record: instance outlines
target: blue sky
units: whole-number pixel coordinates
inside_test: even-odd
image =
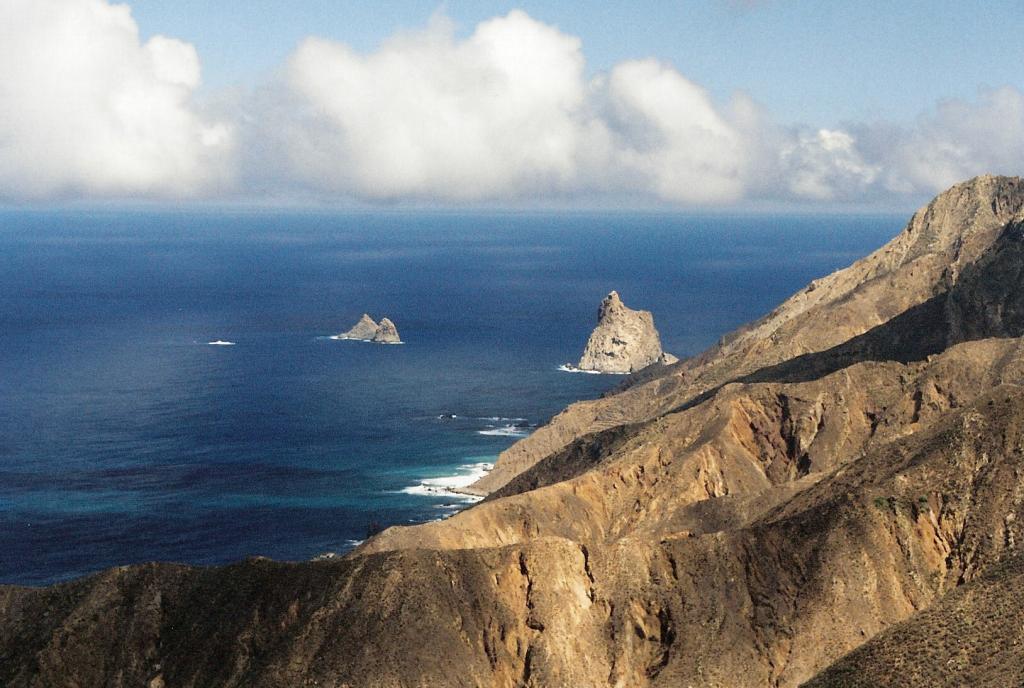
[[[985,2],[741,0],[690,2],[477,2],[278,0],[6,0],[0,47],[0,202],[40,204],[69,201],[489,207],[764,207],[906,209],[960,180],[984,173],[1019,174],[1024,167],[1024,4],[1008,0]]]
[[[283,61],[302,39],[312,34],[346,43],[367,52],[398,30],[423,27],[434,12],[443,11],[467,34],[479,22],[518,8],[581,39],[590,72],[606,70],[623,60],[653,56],[670,63],[721,98],[738,89],[748,92],[782,119],[833,127],[847,120],[910,119],[943,98],[974,98],[979,87],[1024,86],[1024,43],[1019,37],[1024,25],[1024,5],[1018,0],[992,0],[982,3],[913,0],[840,2],[800,0],[730,0],[631,2],[569,2],[527,1],[518,3],[399,0],[353,2],[344,0],[217,0],[135,0],[131,5],[143,32],[172,35],[194,43],[202,54],[206,86],[213,88],[254,81]]]

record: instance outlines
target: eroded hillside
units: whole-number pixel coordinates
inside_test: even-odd
[[[697,358],[646,374],[617,394],[574,405],[504,454],[495,470],[476,486],[488,499],[443,522],[386,530],[341,561],[283,564],[258,559],[212,570],[162,564],[126,567],[49,589],[0,588],[0,684],[12,686],[718,686],[975,685],[1009,685],[1024,658],[1021,642],[985,642],[1021,636],[1010,620],[1016,601],[996,602],[1018,576],[1024,495],[1024,186],[1018,178],[981,177],[953,188],[922,209],[891,243],[851,267],[815,282],[770,313]],[[1000,669],[979,673],[970,667],[981,660]]]

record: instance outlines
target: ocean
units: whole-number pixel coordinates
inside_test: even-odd
[[[826,216],[575,213],[42,211],[0,211],[0,582],[36,585],[64,580],[116,565],[156,560],[215,565],[256,554],[291,561],[347,550],[379,527],[444,518],[466,504],[436,488],[471,481],[514,441],[575,400],[598,396],[622,383],[622,377],[568,374],[557,367],[579,358],[603,295],[616,288],[630,307],[652,310],[666,350],[682,357],[697,353],[737,326],[766,313],[789,294],[878,247],[903,228],[903,216]],[[351,327],[363,312],[395,321],[405,345],[385,346],[328,338]]]

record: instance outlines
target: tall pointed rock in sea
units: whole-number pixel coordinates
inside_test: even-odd
[[[591,335],[577,367],[581,370],[605,373],[629,373],[637,371],[663,359],[663,354],[659,334],[655,327],[652,314],[648,311],[632,310],[625,305],[616,291],[611,291],[601,303],[598,312],[598,323]]]

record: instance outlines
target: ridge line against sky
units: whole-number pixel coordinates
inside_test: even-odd
[[[1024,94],[1020,69],[1024,46],[980,31],[1012,33],[1024,14],[1013,2],[994,2],[968,15],[962,4],[910,2],[887,10],[870,2],[818,9],[813,3],[781,0],[630,4],[631,14],[616,4],[525,2],[525,10],[501,3],[448,3],[442,8],[416,0],[376,3],[254,0],[246,5],[226,0],[213,9],[196,0],[171,4],[144,0],[121,6],[104,0],[9,0],[8,20],[0,25],[0,199],[9,204],[79,201],[132,201],[505,207],[909,207],[960,179],[988,172],[1014,175],[1024,168]],[[890,109],[917,115],[852,121],[844,116],[888,89],[898,89],[903,78],[908,94]],[[772,104],[772,84],[790,116],[794,93],[831,95],[806,110],[823,121],[781,121]],[[917,21],[921,35],[895,44],[893,31]],[[214,83],[202,86],[202,64],[216,64]],[[878,31],[857,52],[857,32]],[[707,43],[736,36],[717,51]],[[738,66],[761,64],[750,76]]]

